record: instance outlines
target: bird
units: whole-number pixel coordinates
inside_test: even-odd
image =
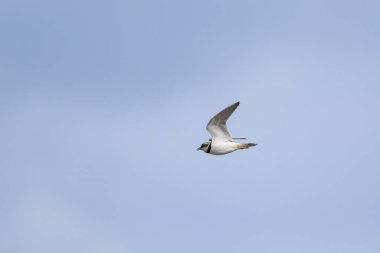
[[[232,138],[228,130],[226,123],[228,119],[240,104],[240,102],[237,102],[229,106],[224,109],[211,118],[206,127],[207,131],[211,134],[212,138],[207,141],[202,143],[200,147],[196,150],[202,150],[206,153],[214,155],[224,155],[233,152],[237,150],[248,149],[249,147],[256,146],[256,143],[240,143],[235,141],[247,138]]]

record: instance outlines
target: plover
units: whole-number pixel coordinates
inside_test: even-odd
[[[212,137],[209,141],[202,143],[200,147],[196,150],[202,150],[207,153],[215,155],[222,155],[230,153],[237,150],[243,149],[247,149],[252,146],[258,145],[254,143],[239,143],[234,140],[241,139],[247,139],[245,138],[232,138],[227,128],[226,123],[228,119],[238,106],[239,106],[240,102],[236,102],[223,110],[214,116],[208,123],[206,129],[210,133]]]

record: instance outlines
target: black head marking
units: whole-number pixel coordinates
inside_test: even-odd
[[[211,141],[207,149],[206,153],[210,153],[211,149],[212,141]]]

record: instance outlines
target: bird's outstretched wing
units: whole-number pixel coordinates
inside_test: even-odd
[[[219,141],[229,141],[233,140],[227,128],[227,127],[226,123],[228,119],[238,106],[239,106],[240,102],[237,102],[229,106],[217,114],[211,119],[207,125],[207,129],[210,134],[211,134],[213,143],[214,142]]]
[[[244,140],[248,138],[242,137],[236,138],[234,137],[231,139],[236,140]],[[210,141],[212,141],[211,137],[209,140]]]

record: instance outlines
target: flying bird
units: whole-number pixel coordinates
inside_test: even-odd
[[[234,140],[241,139],[247,139],[245,138],[232,138],[227,128],[226,122],[231,115],[236,109],[239,106],[240,102],[236,102],[223,110],[214,116],[208,123],[206,129],[210,133],[212,137],[209,141],[202,143],[200,147],[196,150],[202,150],[207,153],[215,155],[222,155],[230,153],[237,150],[243,149],[247,149],[252,146],[258,145],[254,143],[239,143]]]

